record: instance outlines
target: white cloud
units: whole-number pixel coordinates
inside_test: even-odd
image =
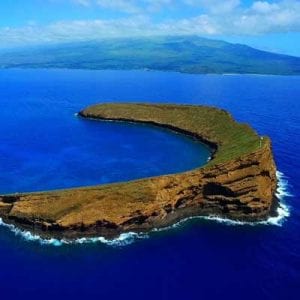
[[[105,9],[116,10],[124,13],[133,14],[147,12],[159,11],[162,7],[166,7],[176,2],[176,0],[70,0],[74,3],[85,6],[90,6],[99,7]]]
[[[213,14],[224,14],[232,12],[235,9],[240,6],[240,0],[190,0],[185,0],[184,2],[189,5],[201,7],[209,12]]]
[[[104,8],[119,10],[123,12],[130,13],[136,13],[140,12],[140,9],[138,5],[136,5],[136,1],[132,0],[113,0],[115,1],[107,0],[97,0],[96,3],[98,5]]]
[[[234,26],[238,29],[235,31],[240,31],[244,34],[256,34],[269,33],[292,32],[300,32],[300,2],[296,0],[283,0],[275,3],[270,3],[266,1],[258,1],[254,2],[252,6],[247,10],[240,15],[237,14],[234,19]]]
[[[0,45],[5,46],[33,43],[45,43],[67,41],[79,41],[112,37],[146,36],[153,35],[177,35],[192,34],[213,36],[218,35],[255,35],[271,33],[300,32],[300,1],[296,0],[262,1],[256,1],[247,7],[243,7],[238,0],[178,0],[187,5],[191,5],[195,7],[201,6],[198,16],[187,18],[162,20],[158,22],[153,21],[153,16],[157,10],[166,9],[175,3],[174,0],[142,0],[138,1],[110,0],[72,0],[83,6],[98,5],[112,9],[120,9],[130,14],[129,16],[121,19],[101,20],[80,20],[56,22],[42,27],[30,22],[26,27],[14,28],[0,28]]]
[[[90,0],[72,0],[73,2],[79,4],[79,5],[88,6],[90,5]]]
[[[255,12],[264,14],[269,13],[270,13],[276,10],[280,10],[280,6],[278,4],[274,3],[270,3],[266,1],[255,1],[252,6],[252,10]]]

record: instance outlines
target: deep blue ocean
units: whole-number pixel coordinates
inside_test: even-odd
[[[236,224],[222,220],[192,219],[163,231],[152,232],[145,235],[125,235],[114,241],[107,241],[101,238],[69,244],[58,241],[43,241],[36,236],[21,232],[0,222],[0,299],[105,299],[299,299],[300,291],[300,112],[300,77],[242,75],[194,75],[174,73],[134,71],[32,70],[0,70],[0,193],[45,190],[120,181],[188,170],[206,162],[210,154],[205,146],[191,139],[167,130],[149,126],[109,122],[89,121],[78,118],[75,114],[87,105],[102,102],[135,102],[180,103],[214,105],[230,111],[237,120],[250,123],[260,134],[271,136],[280,179],[279,193],[284,204],[280,218],[256,225]]]

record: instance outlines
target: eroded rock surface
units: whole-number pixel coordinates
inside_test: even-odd
[[[81,117],[116,120],[144,122],[167,127],[194,136],[214,147],[213,159],[204,167],[182,173],[155,177],[122,183],[55,191],[0,196],[0,216],[6,221],[39,233],[43,235],[73,238],[78,237],[100,235],[111,237],[127,231],[142,231],[171,224],[183,218],[196,215],[216,215],[237,220],[255,221],[264,219],[269,216],[276,201],[274,196],[277,184],[276,177],[276,169],[273,158],[270,139],[266,137],[262,139],[247,125],[235,122],[227,112],[215,108],[200,106],[157,105],[135,104],[108,104],[89,107],[80,113]]]

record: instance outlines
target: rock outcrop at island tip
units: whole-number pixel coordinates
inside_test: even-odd
[[[80,112],[81,117],[108,120],[143,122],[166,127],[195,137],[211,146],[214,151],[211,161],[204,167],[181,173],[161,176],[122,183],[57,191],[0,196],[0,215],[6,222],[13,223],[46,236],[73,238],[98,235],[113,237],[123,232],[132,231],[144,231],[158,227],[164,227],[189,216],[204,215],[214,215],[237,220],[256,221],[265,219],[270,215],[277,200],[274,197],[277,185],[275,164],[273,158],[269,137],[260,138],[248,125],[238,123],[225,111],[210,107],[198,106],[130,104],[105,104],[92,106]]]

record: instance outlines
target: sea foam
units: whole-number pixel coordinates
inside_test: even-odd
[[[59,246],[74,244],[82,244],[101,243],[106,244],[110,246],[125,246],[131,244],[136,240],[141,238],[145,238],[148,236],[145,234],[141,234],[133,232],[124,233],[120,234],[117,238],[113,239],[107,239],[103,237],[93,237],[79,238],[74,240],[62,239],[51,238],[51,239],[42,238],[40,235],[34,234],[29,231],[24,230],[20,229],[14,225],[5,223],[0,217],[0,226],[4,226],[12,232],[17,236],[19,236],[24,240],[30,242],[38,242],[42,245],[46,245]]]
[[[172,227],[175,228],[181,225],[190,220],[199,219],[213,221],[224,224],[229,225],[238,225],[242,226],[246,225],[250,226],[263,225],[269,225],[282,226],[284,222],[290,215],[290,208],[285,201],[286,197],[290,197],[293,195],[289,191],[289,184],[286,176],[281,172],[277,171],[276,175],[278,180],[278,186],[276,192],[276,196],[279,201],[277,209],[277,215],[269,217],[267,220],[254,222],[240,221],[223,218],[219,216],[212,215],[208,216],[195,216],[184,219],[172,225],[168,228]],[[165,228],[160,229],[156,229],[156,231],[165,230]]]
[[[286,176],[282,173],[277,171],[278,186],[276,191],[276,195],[279,200],[279,204],[277,210],[277,216],[267,218],[267,220],[255,222],[249,222],[237,221],[219,217],[220,216],[195,216],[186,218],[170,226],[162,228],[156,228],[150,231],[149,233],[164,231],[180,227],[189,221],[198,219],[212,221],[233,226],[247,226],[266,225],[281,226],[290,215],[290,207],[285,202],[286,197],[291,197],[292,195],[289,191],[289,184]],[[0,226],[4,226],[16,235],[29,242],[38,242],[42,245],[60,246],[74,244],[82,244],[101,243],[110,246],[118,247],[130,245],[139,239],[144,239],[149,237],[149,234],[145,233],[137,233],[133,232],[123,233],[114,239],[107,239],[103,237],[89,237],[72,240],[64,239],[57,239],[53,238],[49,239],[45,239],[36,234],[20,229],[14,225],[5,223],[0,217]]]

